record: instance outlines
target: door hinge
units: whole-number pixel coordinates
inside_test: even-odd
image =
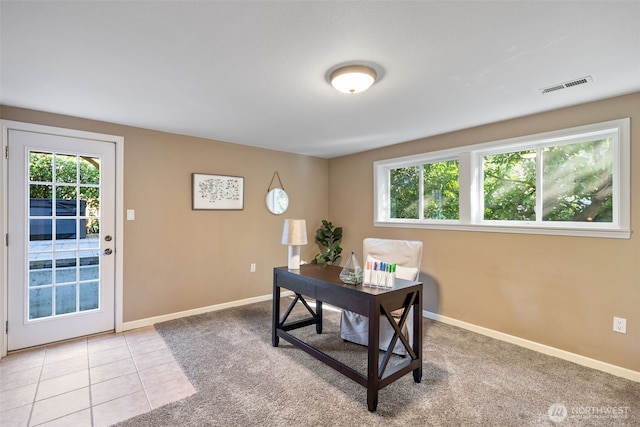
[[[8,334],[8,321],[6,321],[5,329],[5,333]]]
[[[9,159],[9,148],[8,144],[5,148],[5,155],[6,159]]]

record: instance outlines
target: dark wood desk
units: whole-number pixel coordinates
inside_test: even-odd
[[[339,280],[340,267],[320,264],[305,264],[298,270],[289,270],[285,267],[274,268],[272,326],[272,346],[277,347],[282,338],[353,380],[367,388],[367,402],[369,411],[373,412],[377,409],[378,391],[409,372],[413,372],[414,381],[420,383],[422,376],[422,283],[397,279],[394,289],[385,289],[347,285]],[[322,334],[322,302],[367,316],[369,320],[369,331],[367,376],[357,371],[288,333],[288,331],[315,324],[317,334]],[[381,316],[385,317],[395,329],[395,334],[381,361],[379,347],[379,336]],[[408,352],[407,358],[395,366],[387,366],[393,349],[399,339],[403,343]],[[287,319],[293,308],[298,302],[302,303],[310,313],[310,317],[287,324]],[[413,346],[409,345],[409,340],[399,332],[408,318],[410,306],[413,306]],[[280,311],[281,288],[294,291],[295,296],[282,318]],[[400,308],[405,309],[399,324],[392,319],[391,312]],[[303,297],[314,298],[317,304],[314,311]]]

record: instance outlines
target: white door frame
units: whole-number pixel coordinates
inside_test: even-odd
[[[7,184],[8,162],[6,154],[9,129],[33,132],[38,132],[115,143],[116,149],[115,226],[116,233],[115,246],[115,293],[114,297],[115,311],[114,316],[116,332],[121,332],[123,328],[123,228],[124,212],[123,206],[124,186],[124,138],[119,136],[69,129],[5,120],[0,120],[2,127],[1,139],[2,143],[2,162],[0,162],[0,175],[2,179],[2,185],[0,185],[0,199],[1,203],[0,216],[2,233],[0,247],[2,286],[0,310],[2,337],[0,341],[0,357],[6,356],[8,345],[8,337],[5,326],[8,318],[8,265],[6,236],[9,232],[8,227],[8,189]]]

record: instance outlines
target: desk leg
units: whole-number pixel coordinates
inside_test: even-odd
[[[276,285],[275,278],[274,276],[273,294],[272,309],[272,346],[277,347],[279,343],[279,338],[277,335],[277,330],[279,321],[280,311],[280,287]]]
[[[316,301],[316,313],[317,317],[316,330],[317,334],[321,334],[323,329],[323,319],[322,302],[317,300]]]
[[[379,348],[380,326],[380,308],[377,304],[370,309],[369,322],[368,353],[368,370],[367,393],[367,398],[368,410],[371,412],[375,412],[377,408],[379,385]]]
[[[413,349],[420,363],[418,368],[413,371],[414,380],[417,384],[421,382],[423,369],[422,368],[422,361],[423,357],[422,352],[423,327],[422,316],[422,292],[418,292],[413,308],[413,321],[414,325],[413,330]]]

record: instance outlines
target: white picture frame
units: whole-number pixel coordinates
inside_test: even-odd
[[[192,173],[192,210],[243,210],[244,206],[244,177],[199,173]]]

